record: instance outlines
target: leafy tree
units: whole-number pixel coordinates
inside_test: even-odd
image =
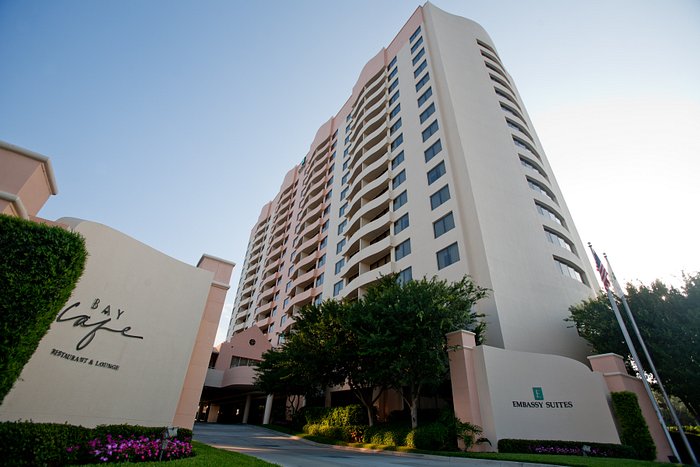
[[[400,392],[410,409],[412,427],[417,428],[417,417],[418,401],[424,389],[438,384],[447,376],[449,368],[446,334],[459,329],[469,329],[475,331],[478,343],[482,342],[484,327],[473,307],[478,300],[486,296],[487,290],[477,286],[466,276],[460,282],[449,283],[435,279],[412,281],[403,284],[398,281],[396,275],[388,275],[377,281],[357,303],[358,312],[352,314],[352,324],[357,336],[359,358],[380,363],[382,369],[378,370],[377,379]]]
[[[411,411],[412,426],[416,428],[418,400],[425,388],[439,384],[447,376],[449,368],[446,334],[457,329],[471,329],[477,334],[477,342],[481,342],[484,327],[473,307],[475,302],[486,295],[486,290],[477,286],[466,277],[460,281],[452,284],[435,279],[398,283],[396,274],[383,277],[368,289],[363,297],[353,302],[324,301],[320,306],[310,305],[302,309],[286,342],[281,348],[267,352],[257,370],[256,384],[268,393],[295,394],[306,394],[327,386],[346,384],[367,410],[370,426],[374,424],[372,408],[384,390],[391,387],[401,392]]]
[[[679,289],[666,285],[658,280],[648,286],[642,285],[638,287],[628,284],[626,290],[626,298],[641,334],[667,391],[681,399],[696,420],[700,414],[700,332],[700,273],[684,277],[684,285]],[[611,352],[626,356],[628,368],[632,373],[631,358],[606,295],[601,294],[595,298],[570,308],[570,316],[567,321],[574,322],[579,334],[589,342],[594,353],[606,353]],[[623,310],[623,317],[645,368],[649,367]]]

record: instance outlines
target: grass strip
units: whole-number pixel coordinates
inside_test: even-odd
[[[264,427],[301,438],[323,444],[384,451],[391,451],[452,457],[460,457],[532,463],[549,464],[582,467],[635,467],[668,466],[673,464],[618,458],[590,457],[544,454],[508,453],[487,453],[444,451],[429,451],[410,448],[403,446],[391,446],[361,443],[349,443],[324,437],[311,435],[293,430],[287,427],[276,425],[263,425]]]

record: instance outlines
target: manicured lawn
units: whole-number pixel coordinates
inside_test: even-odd
[[[196,441],[192,441],[192,445],[196,454],[194,457],[166,462],[149,462],[135,464],[139,466],[178,467],[190,466],[207,467],[224,467],[228,466],[245,467],[272,467],[277,465],[249,456],[238,453],[215,448],[205,444]],[[130,466],[136,465],[129,463],[123,463],[117,465]]]
[[[274,425],[265,425],[265,427],[319,443],[370,449],[405,452],[457,457],[477,458],[497,460],[573,466],[608,467],[658,467],[667,466],[672,464],[626,459],[556,455],[503,453],[472,453],[437,451],[426,451],[403,447],[356,443],[348,443],[323,437],[310,435],[293,431],[288,428]]]

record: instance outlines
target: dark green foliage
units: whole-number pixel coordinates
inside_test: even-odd
[[[600,443],[550,440],[499,439],[498,444],[498,453],[505,453],[555,454],[564,455],[584,455],[582,447],[585,445],[591,448],[590,452],[586,455],[593,457],[601,457],[628,458],[632,459],[637,458],[636,451],[632,447],[624,445]]]
[[[87,255],[83,238],[79,235],[58,227],[53,227],[0,214],[0,402],[4,399],[32,355],[54,319],[68,299],[83,271]]]
[[[626,297],[639,329],[667,392],[681,399],[696,420],[700,418],[700,367],[700,273],[683,276],[684,284],[680,290],[666,285],[658,280],[649,286],[643,285],[637,287],[627,284]],[[594,353],[615,353],[627,357],[628,368],[631,372],[629,352],[606,295],[602,294],[595,298],[570,308],[571,315],[566,321],[574,322],[580,336],[588,341]],[[650,369],[642,353],[623,311],[623,317],[645,368]],[[619,304],[621,312],[623,307]]]
[[[613,409],[620,427],[620,436],[621,442],[634,448],[637,454],[640,459],[652,460],[656,458],[656,448],[638,403],[637,396],[633,392],[627,391],[611,393]]]
[[[474,330],[480,343],[484,327],[473,307],[475,303],[486,295],[487,291],[477,286],[467,277],[455,283],[425,279],[399,284],[396,274],[381,278],[369,288],[362,298],[353,302],[339,302],[332,300],[304,307],[295,321],[293,330],[282,347],[266,353],[257,368],[256,385],[265,392],[286,395],[314,393],[328,386],[347,384],[366,410],[370,426],[374,423],[372,408],[384,389],[392,387],[401,393],[411,410],[412,427],[417,427],[417,407],[420,396],[427,388],[439,386],[447,377],[449,366],[446,337],[447,332],[463,329]]]
[[[103,425],[92,429],[66,424],[19,422],[1,422],[0,427],[0,465],[24,466],[49,465],[61,465],[77,461],[75,457],[76,453],[67,452],[68,447],[83,443],[96,438],[105,439],[108,433],[115,437],[120,435],[127,437],[132,435],[141,436],[146,436],[153,439],[160,438],[165,428],[161,427],[146,427],[126,425]],[[190,441],[193,434],[191,430],[180,428],[176,437],[180,441]]]
[[[358,404],[348,406],[327,408],[323,407],[305,407],[299,412],[305,418],[306,424],[314,424],[328,426],[340,426],[338,427],[368,424],[367,416],[363,407]]]
[[[364,434],[367,429],[367,425],[358,425],[336,426],[317,424],[308,424],[303,427],[303,431],[311,435],[324,437],[326,438],[348,442],[357,443],[362,442]]]
[[[406,446],[407,437],[411,431],[409,427],[401,425],[402,426],[389,426],[385,425],[381,426],[368,427],[364,434],[363,439],[363,443],[393,446]]]
[[[454,449],[454,437],[449,438],[449,429],[445,425],[436,422],[418,427],[410,432],[406,438],[406,446],[424,450],[441,450]]]

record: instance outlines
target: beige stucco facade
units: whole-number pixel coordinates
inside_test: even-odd
[[[478,304],[478,311],[486,315],[488,345],[513,350],[564,355],[585,361],[586,347],[575,331],[564,322],[569,306],[594,295],[595,279],[573,221],[544,152],[511,77],[507,73],[488,34],[477,23],[447,13],[428,3],[418,8],[390,44],[365,64],[350,97],[335,116],[320,127],[303,162],[289,171],[276,198],[264,206],[251,236],[227,336],[257,325],[272,344],[278,346],[301,306],[327,298],[355,298],[382,274],[402,273],[405,278],[433,277],[456,280],[468,273],[478,284],[492,290],[490,297]]]
[[[194,422],[213,344],[234,264],[210,255],[203,255],[196,267],[183,263],[113,229],[97,223],[71,218],[50,221],[36,216],[50,195],[57,193],[51,162],[47,157],[0,141],[0,212],[73,230],[85,237],[88,256],[85,271],[72,294],[0,407],[0,420],[24,420],[77,424],[85,426],[126,423],[151,426],[175,426],[191,428]]]

